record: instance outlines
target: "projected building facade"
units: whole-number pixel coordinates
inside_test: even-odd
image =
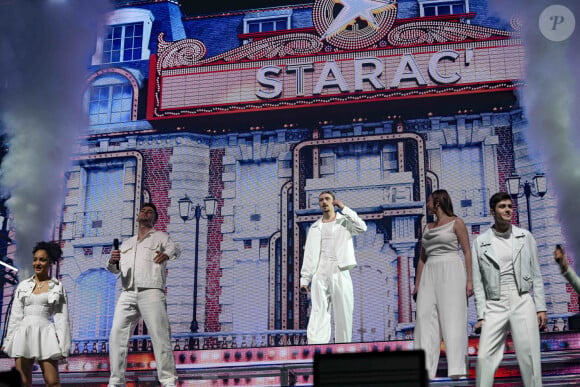
[[[487,205],[489,195],[506,187],[506,178],[515,173],[528,180],[545,170],[540,161],[531,157],[526,139],[526,120],[514,91],[524,85],[524,54],[515,20],[509,25],[488,17],[486,1],[413,1],[382,2],[380,7],[356,9],[348,1],[316,0],[313,4],[184,16],[174,1],[123,1],[109,16],[107,29],[99,36],[87,79],[86,104],[91,124],[88,135],[80,142],[73,166],[66,174],[66,197],[57,237],[64,242],[65,257],[58,270],[70,295],[74,337],[78,351],[106,346],[119,284],[105,268],[114,238],[125,239],[134,234],[136,214],[142,202],[153,201],[161,212],[157,228],[168,231],[183,249],[182,257],[168,265],[168,309],[176,346],[233,346],[302,344],[308,315],[308,300],[297,292],[302,250],[308,226],[319,217],[317,197],[324,190],[331,190],[366,221],[370,230],[354,240],[359,264],[352,272],[355,291],[354,340],[381,341],[412,338],[414,307],[411,296],[421,231],[427,219],[425,204],[431,190],[446,188],[473,238],[492,224]],[[529,210],[540,250],[552,328],[565,329],[565,317],[578,311],[578,301],[552,264],[552,246],[563,241],[550,189],[542,199],[531,199],[531,209],[518,199],[516,222],[526,228]],[[202,215],[198,224],[181,220],[178,201],[186,196],[202,207],[207,196],[217,199],[216,213],[211,219]],[[193,290],[195,248],[198,252],[197,293]],[[199,321],[199,334],[190,333],[192,319]],[[135,343],[135,349],[147,350],[147,340]],[[194,292],[197,296],[195,319],[192,310]],[[135,332],[146,336],[146,326]]]

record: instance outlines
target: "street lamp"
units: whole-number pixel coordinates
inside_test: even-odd
[[[178,200],[179,212],[181,218],[183,219],[184,223],[189,220],[196,219],[195,245],[194,278],[193,303],[193,317],[190,326],[190,330],[193,334],[198,332],[197,312],[197,299],[198,277],[198,260],[199,238],[199,223],[201,218],[211,220],[215,214],[218,199],[212,196],[204,197],[204,205],[203,207],[198,204],[194,206],[192,201],[186,194],[184,197]],[[201,214],[203,209],[205,211],[205,215]]]
[[[520,184],[521,177],[517,175],[513,175],[507,178],[507,185],[509,194],[513,197],[516,198],[526,196],[527,212],[529,231],[532,231],[532,226],[530,204],[530,196],[538,197],[542,198],[547,192],[547,180],[544,174],[536,174],[530,183],[527,179],[523,184]],[[524,188],[522,192],[520,192],[520,188]]]

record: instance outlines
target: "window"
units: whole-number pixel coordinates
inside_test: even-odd
[[[483,164],[483,156],[481,147],[475,146],[465,146],[461,148],[443,148],[441,154],[441,186],[448,190],[454,205],[456,214],[462,217],[474,216],[483,217],[487,216],[487,202],[488,194],[485,185],[485,178],[484,171],[481,167]]]
[[[380,159],[377,155],[369,154],[350,154],[342,156],[336,158],[336,171],[335,175],[337,180],[342,184],[351,184],[360,182],[363,180],[379,179],[381,175],[380,168],[381,168]]]
[[[148,60],[150,55],[149,45],[154,17],[150,11],[144,9],[130,8],[125,8],[110,12],[107,16],[107,25],[97,37],[96,48],[92,58],[92,64],[95,65],[109,63],[117,63],[140,60]]]
[[[106,85],[93,84],[89,91],[88,114],[89,112],[89,124],[92,125],[125,122],[131,121],[131,112],[133,100],[133,90],[131,84],[126,80],[124,82],[115,78],[108,78],[114,83]]]
[[[143,40],[143,23],[133,23],[124,25],[108,26],[106,35],[103,46],[102,63],[116,63],[137,60],[141,60]]]
[[[292,9],[279,9],[275,10],[258,12],[249,13],[244,16],[243,25],[243,33],[257,33],[277,31],[286,30],[291,28],[291,21]]]
[[[282,169],[288,169],[292,168],[292,160],[280,160],[279,163],[279,168]]]
[[[253,238],[259,235],[266,235],[267,230],[273,230],[276,226],[276,217],[271,215],[273,210],[272,203],[276,203],[279,194],[277,162],[270,160],[262,160],[259,162],[239,162],[236,173],[235,188],[237,198],[244,198],[243,204],[234,206],[234,220],[236,233],[241,233],[240,237],[243,238],[249,237]],[[251,148],[247,148],[251,154],[256,151]],[[259,149],[258,145],[253,149]]]
[[[420,8],[421,16],[438,16],[455,14],[459,14],[468,12],[468,5],[466,1],[420,1]]]
[[[115,131],[126,123],[137,119],[138,90],[143,84],[144,77],[139,71],[119,68],[110,67],[94,72],[87,81],[87,89],[84,95],[83,102],[91,126],[101,126],[91,128],[91,129]]]
[[[123,196],[123,183],[124,169],[122,164],[108,165],[90,167],[85,169],[85,194],[84,213],[77,214],[76,225],[76,237],[116,236],[121,234],[119,213],[122,214]]]
[[[327,150],[322,150],[320,157],[320,173],[321,177],[327,177],[331,175],[334,175],[335,171],[335,164],[336,158],[334,153]]]
[[[247,33],[252,33],[265,32],[285,30],[288,29],[288,18],[276,18],[274,19],[270,19],[250,21],[246,22]]]
[[[387,144],[383,147],[382,154],[383,170],[386,172],[394,173],[398,172],[398,161],[397,146],[393,144]]]
[[[76,298],[76,302],[72,317],[74,318],[75,339],[85,340],[90,339],[102,339],[108,337],[112,323],[115,304],[115,287],[117,276],[104,269],[90,269],[79,276],[76,282],[79,294]]]

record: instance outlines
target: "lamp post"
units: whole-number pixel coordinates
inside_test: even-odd
[[[521,177],[517,175],[513,175],[507,178],[507,185],[509,194],[513,197],[517,198],[525,196],[526,200],[529,231],[532,231],[532,225],[530,203],[530,198],[531,196],[543,198],[547,191],[547,180],[544,174],[537,174],[533,177],[532,182],[527,180],[522,184],[520,184]],[[523,188],[522,192],[520,192],[520,188]]]
[[[192,201],[186,194],[184,197],[178,200],[179,212],[181,218],[183,219],[184,223],[189,220],[195,219],[196,223],[195,241],[194,270],[193,310],[193,314],[192,321],[190,325],[190,331],[193,333],[197,333],[199,328],[197,320],[197,299],[198,277],[198,261],[199,239],[199,224],[201,218],[211,220],[215,214],[217,203],[217,198],[210,196],[204,198],[204,205],[203,207],[198,204],[194,206]],[[205,210],[205,215],[202,214],[202,210]]]

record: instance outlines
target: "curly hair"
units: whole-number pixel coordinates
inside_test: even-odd
[[[50,264],[54,264],[61,258],[63,253],[60,246],[57,242],[51,241],[52,242],[39,241],[33,249],[33,254],[37,252],[38,250],[42,250],[46,251],[49,258]]]

